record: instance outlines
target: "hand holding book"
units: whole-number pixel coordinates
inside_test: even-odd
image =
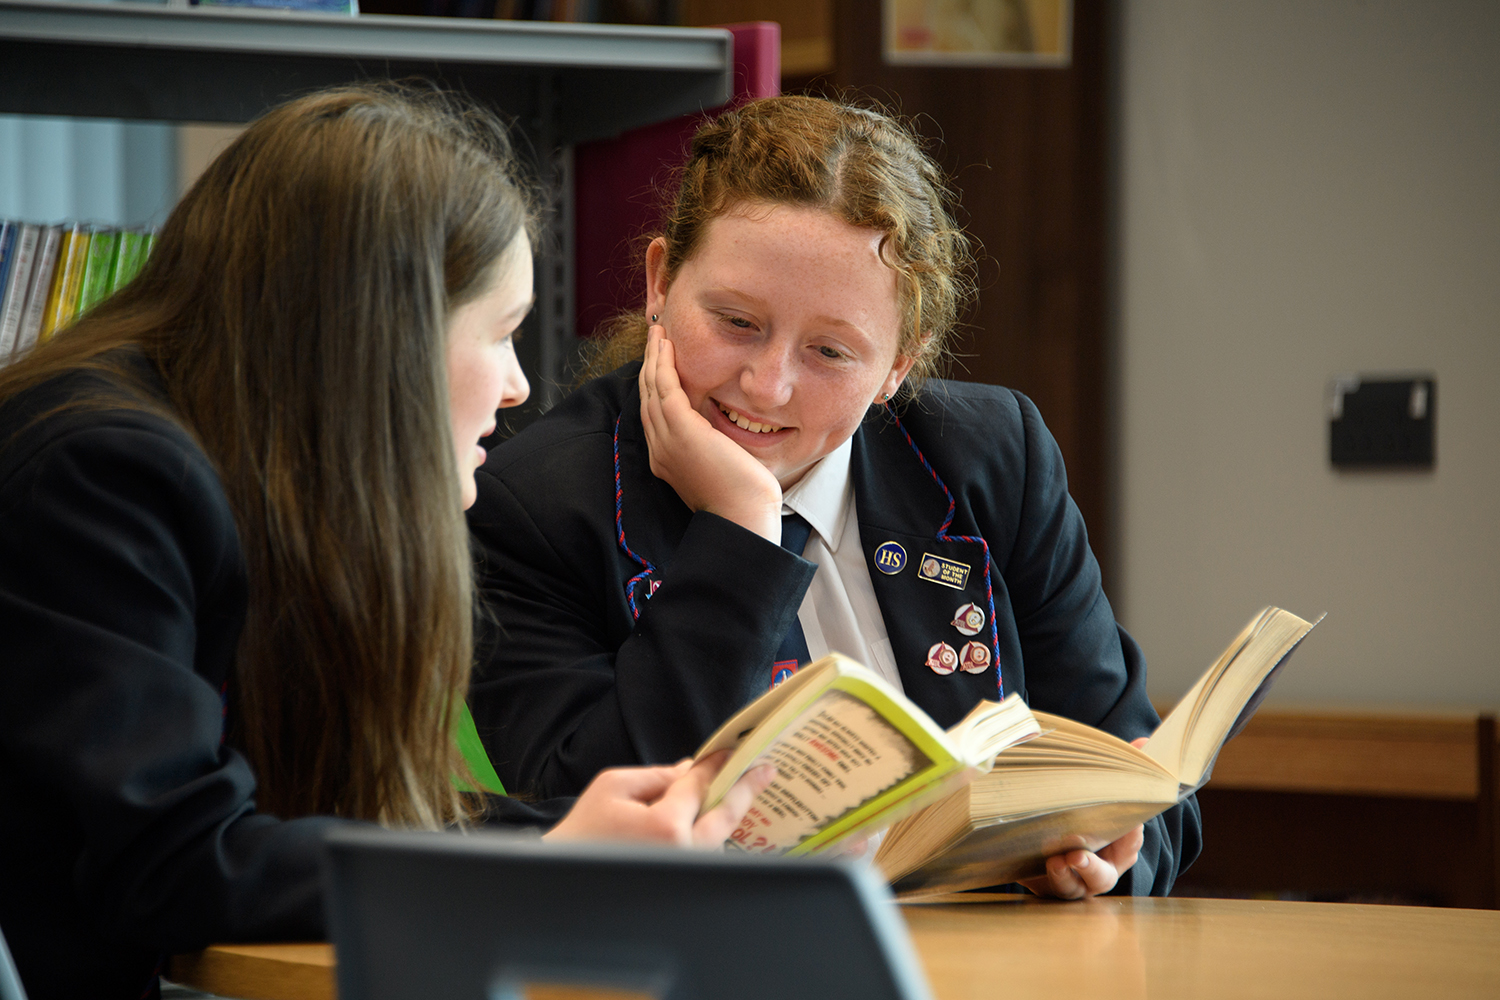
[[[1144,842],[1144,824],[1138,824],[1119,838],[1095,851],[1078,848],[1045,859],[1045,873],[1031,878],[1021,878],[1018,882],[1039,896],[1048,896],[1061,899],[1080,899],[1109,892],[1136,862]],[[1130,742],[1133,747],[1143,748],[1150,738],[1142,737]]]
[[[762,760],[776,764],[777,778],[755,800],[725,846],[760,853],[818,854],[852,835],[870,832],[895,820],[874,859],[901,896],[912,897],[1023,880],[1050,894],[1067,896],[1108,890],[1141,848],[1137,833],[1143,822],[1181,801],[1208,780],[1220,746],[1248,720],[1287,657],[1314,625],[1280,609],[1268,607],[1253,619],[1168,716],[1150,740],[1133,744],[1068,718],[1028,710],[1014,695],[1002,703],[984,702],[946,734],[906,698],[869,671],[834,653],[813,664],[730,719],[699,751],[699,758],[724,749],[735,750],[707,795],[705,809],[712,808],[741,773]]]

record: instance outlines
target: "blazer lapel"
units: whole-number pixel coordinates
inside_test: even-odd
[[[618,476],[617,483],[619,510],[616,541],[619,546],[619,530],[623,529],[628,552],[622,550],[618,555],[633,564],[630,575],[648,573],[637,591],[638,599],[648,599],[652,582],[659,585],[669,574],[668,568],[693,514],[669,484],[651,473],[648,447],[641,422],[638,389],[632,387],[624,402],[618,429]]]
[[[906,693],[945,728],[962,719],[978,700],[997,698],[997,675],[993,661],[981,673],[968,673],[959,666],[945,674],[927,665],[935,648],[941,659],[943,643],[958,657],[971,642],[995,655],[985,587],[985,548],[978,542],[939,538],[939,530],[948,514],[949,500],[894,422],[882,412],[868,418],[854,437],[850,473],[854,485],[861,540],[875,593]],[[960,610],[972,605],[985,616],[977,634],[968,635],[969,621],[955,625]]]

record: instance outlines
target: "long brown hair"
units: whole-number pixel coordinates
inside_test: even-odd
[[[235,514],[249,574],[249,602],[231,689],[231,740],[243,748],[258,775],[260,808],[282,816],[329,814],[432,827],[466,816],[452,776],[467,774],[451,736],[471,667],[473,597],[469,551],[450,425],[445,358],[447,316],[489,286],[503,252],[532,216],[502,125],[490,114],[447,95],[389,84],[321,91],[280,106],[253,123],[212,164],[173,211],[144,270],[132,284],[0,376],[0,398],[65,371],[93,367],[127,378],[119,347],[135,344],[162,375],[173,413],[215,463]]]
[[[904,387],[913,391],[927,377],[940,374],[951,332],[974,293],[973,256],[968,239],[953,219],[954,196],[940,167],[925,152],[913,131],[883,111],[809,96],[787,95],[750,102],[709,121],[697,131],[661,234],[666,244],[665,268],[669,280],[698,249],[710,221],[750,201],[822,209],[849,224],[882,232],[881,256],[901,274],[902,323],[897,350],[916,361]],[[607,323],[586,357],[585,378],[607,372],[643,354],[648,326],[643,313],[625,312]]]

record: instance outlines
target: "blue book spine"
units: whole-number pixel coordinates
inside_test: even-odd
[[[0,224],[0,305],[3,305],[8,276],[13,264],[14,251],[16,236],[20,228],[19,224],[8,220],[2,220]]]

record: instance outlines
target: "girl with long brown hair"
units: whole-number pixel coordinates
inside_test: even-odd
[[[463,510],[474,498],[479,439],[493,430],[496,410],[527,397],[510,338],[532,304],[531,213],[502,127],[488,112],[436,93],[370,85],[316,93],[276,108],[251,125],[209,168],[173,212],[139,278],[67,330],[0,374],[0,922],[31,996],[139,997],[152,989],[162,956],[220,940],[321,935],[320,833],[342,819],[430,829],[488,821],[553,828],[551,837],[605,836],[718,845],[745,808],[753,781],[724,808],[696,818],[712,765],[608,772],[574,800],[523,801],[462,791],[476,782],[454,740],[472,665],[475,604]]]
[[[619,319],[598,356],[597,378],[494,452],[479,473],[479,499],[468,514],[506,641],[481,661],[470,701],[503,780],[540,794],[577,790],[604,766],[672,760],[691,749],[735,710],[810,659],[836,649],[869,665],[947,727],[982,700],[1017,691],[1032,705],[1134,740],[1147,736],[1159,721],[1146,695],[1144,656],[1115,621],[1055,444],[1033,403],[1013,390],[937,379],[947,340],[973,291],[971,254],[942,174],[908,127],[876,109],[788,95],[748,103],[699,129],[662,228],[646,249],[643,308]],[[1109,891],[1165,894],[1199,849],[1198,806],[1192,798],[1138,829],[1098,833],[1107,847],[1059,852],[1029,888],[1071,898]]]

